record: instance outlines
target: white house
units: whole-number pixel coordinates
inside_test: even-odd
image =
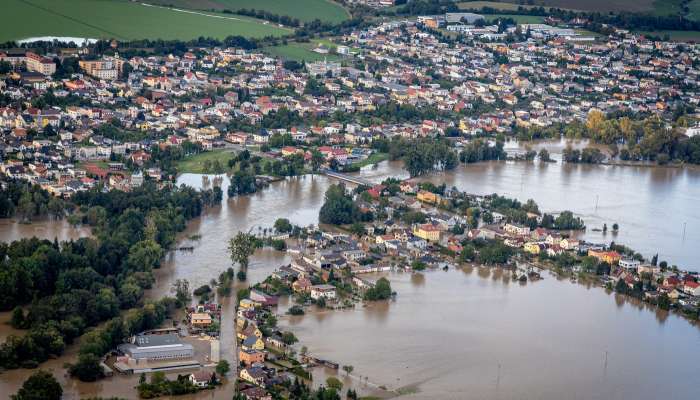
[[[629,258],[624,258],[620,260],[619,259],[618,265],[625,270],[637,270],[641,264],[638,260],[633,259]]]
[[[312,299],[317,300],[321,298],[332,300],[336,298],[336,289],[334,286],[326,284],[321,284],[319,285],[315,285],[311,287],[311,292],[310,294]]]
[[[204,388],[208,386],[210,382],[212,377],[212,373],[208,371],[197,371],[189,375],[189,379],[192,384],[197,387]]]

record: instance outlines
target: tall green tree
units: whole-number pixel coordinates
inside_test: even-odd
[[[230,239],[228,248],[232,262],[240,265],[242,269],[247,269],[249,262],[249,258],[254,252],[257,245],[257,239],[251,234],[239,232],[234,238]]]
[[[31,375],[23,384],[22,386],[16,394],[11,396],[12,400],[60,400],[62,396],[63,391],[59,383],[51,373],[43,370],[39,370]]]

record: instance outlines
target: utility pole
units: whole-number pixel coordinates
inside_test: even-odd
[[[686,230],[687,222],[685,222],[683,223],[683,227],[682,242],[686,241],[685,240],[686,234]]]
[[[597,213],[598,203],[599,199],[599,195],[596,195],[595,209],[594,213]]]

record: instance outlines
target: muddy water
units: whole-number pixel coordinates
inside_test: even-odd
[[[697,247],[700,240],[700,170],[691,168],[672,168],[587,165],[493,161],[469,165],[460,165],[455,170],[431,175],[421,178],[437,184],[445,184],[473,194],[487,194],[496,193],[525,201],[530,198],[535,200],[543,211],[552,212],[570,210],[582,217],[588,228],[582,238],[597,243],[608,243],[612,241],[624,244],[649,257],[658,252],[659,259],[692,270],[700,270]],[[404,178],[408,177],[399,162],[385,162],[363,173],[372,181],[381,181],[387,174]],[[555,159],[561,156],[555,152],[563,146],[555,144],[549,148]],[[593,231],[594,228],[602,228],[604,223],[609,227],[607,234]],[[617,222],[621,228],[617,234],[611,233],[611,226]]]
[[[395,303],[373,305],[369,310],[309,315],[288,323],[314,354],[356,367],[354,374],[368,380],[364,393],[374,393],[376,384],[421,398],[477,398],[653,398],[664,392],[672,398],[688,399],[691,361],[698,358],[698,330],[685,321],[633,306],[598,289],[589,289],[550,279],[524,288],[491,276],[488,270],[475,270],[470,273],[456,272],[390,276],[399,297]],[[640,250],[646,255],[659,251],[661,258],[686,266],[695,265],[691,244],[700,242],[700,173],[696,170],[492,162],[467,166],[425,178],[473,193],[500,193],[524,200],[534,198],[546,212],[569,209],[583,216],[589,227],[618,222],[622,229],[616,237],[588,231],[585,237],[597,241],[617,240]],[[254,195],[230,199],[192,222],[180,237],[180,246],[194,245],[193,252],[175,251],[167,255],[150,296],[155,298],[168,294],[174,280],[188,278],[192,289],[208,282],[231,264],[226,249],[228,239],[240,230],[257,232],[258,227],[269,227],[282,216],[301,226],[316,222],[325,191],[333,181],[323,176],[307,176],[280,181]],[[89,385],[64,378],[63,363],[74,359],[75,346],[65,356],[42,365],[58,375],[69,399],[100,395],[133,398],[138,378],[120,376]],[[250,283],[258,281],[290,259],[284,254],[266,248],[254,254],[248,273]],[[0,232],[7,240],[34,235],[51,238],[66,230],[60,227],[24,230],[25,226],[1,225]],[[385,162],[359,173],[375,183],[389,176],[407,177],[399,163]],[[14,393],[30,372],[21,370],[0,374],[0,394]],[[231,389],[228,385],[221,390],[201,393],[197,398],[230,398]],[[200,175],[185,174],[178,181],[196,187],[207,186]],[[233,341],[224,338],[221,356],[231,358]],[[685,243],[682,239],[682,222],[687,222]],[[224,337],[233,329],[224,322]],[[232,312],[231,304],[224,302],[226,314]],[[604,351],[609,351],[607,368],[604,363]],[[657,381],[659,390],[648,387]],[[549,148],[555,158],[557,146]],[[347,382],[357,387],[357,378]]]
[[[415,399],[654,399],[663,398],[686,399],[696,398],[697,367],[695,360],[700,356],[700,330],[677,316],[658,315],[597,288],[591,288],[548,277],[541,281],[524,285],[512,282],[498,270],[470,268],[463,270],[437,271],[420,274],[396,273],[388,275],[394,290],[398,292],[396,300],[350,311],[322,312],[287,318],[280,322],[293,330],[313,355],[353,365],[355,374]]]
[[[24,238],[34,237],[35,236],[42,239],[54,240],[55,238],[61,241],[76,239],[90,235],[90,230],[86,227],[73,227],[65,220],[52,220],[44,219],[33,222],[29,224],[22,224],[12,219],[0,219],[0,242],[10,242]]]

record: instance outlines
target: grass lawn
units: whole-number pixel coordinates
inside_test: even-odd
[[[350,17],[349,12],[339,4],[329,0],[146,0],[148,3],[192,9],[207,10],[222,10],[227,9],[235,12],[241,9],[254,9],[267,11],[274,14],[285,15],[298,19],[303,22],[309,22],[317,18],[323,21],[334,23],[342,22]]]
[[[240,35],[249,37],[280,36],[292,31],[255,19],[229,15],[188,11],[179,11],[122,0],[3,0],[2,8],[3,12],[0,27],[0,41],[4,41],[43,36],[58,36],[100,38],[115,38],[120,40],[139,39],[174,39],[187,40],[202,36],[221,38],[231,35]]]
[[[369,165],[376,164],[382,161],[389,160],[389,153],[372,153],[367,159],[353,163],[352,166],[361,168]]]
[[[218,160],[223,165],[225,169],[228,169],[228,160],[233,158],[234,152],[229,149],[215,149],[217,150],[207,151],[185,158],[177,163],[177,169],[179,173],[205,173],[204,168],[204,162],[208,160],[213,163]]]
[[[321,54],[311,51],[323,42],[317,41],[313,41],[308,43],[301,43],[291,42],[285,45],[265,47],[264,50],[267,54],[284,59],[289,60],[312,62],[325,60],[332,61],[339,61],[343,59],[343,56],[335,54]],[[328,43],[323,43],[327,45],[328,47]]]

